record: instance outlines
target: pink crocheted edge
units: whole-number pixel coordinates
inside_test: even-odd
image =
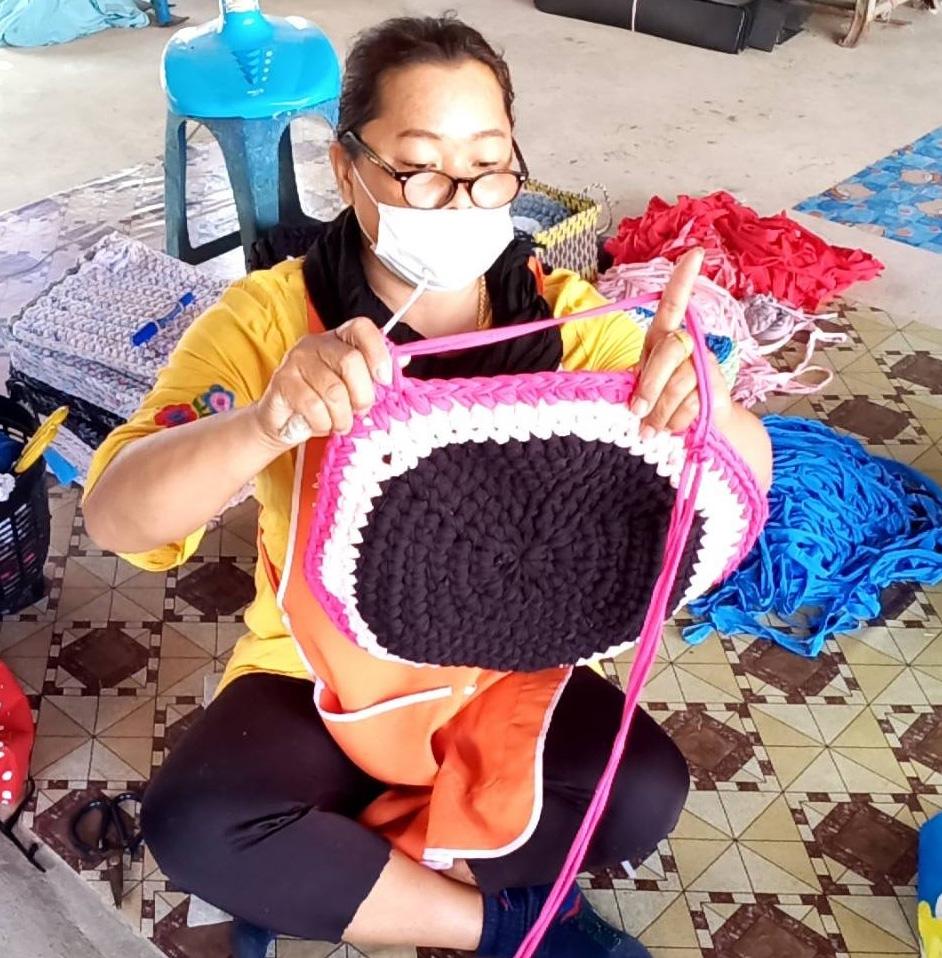
[[[629,403],[636,377],[631,373],[559,372],[424,381],[402,378],[397,386],[379,389],[376,404],[366,415],[356,417],[350,434],[331,437],[322,461],[314,521],[305,554],[304,573],[308,586],[335,626],[354,643],[358,643],[341,600],[325,587],[322,574],[325,547],[332,533],[337,504],[342,488],[343,474],[358,440],[374,432],[386,430],[391,419],[406,421],[414,414],[427,414],[433,407],[447,412],[456,403],[469,408],[479,403],[490,407],[523,403],[605,400],[610,403]],[[761,493],[750,468],[723,436],[710,426],[703,439],[703,450],[721,470],[747,518],[747,530],[736,553],[731,556],[717,581],[721,581],[735,569],[753,546],[767,517],[767,500]],[[688,451],[694,440],[691,430],[684,439]]]

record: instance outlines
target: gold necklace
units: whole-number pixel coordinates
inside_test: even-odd
[[[478,290],[478,307],[476,324],[476,328],[480,330],[488,328],[491,324],[491,313],[485,277],[481,276],[479,279]]]

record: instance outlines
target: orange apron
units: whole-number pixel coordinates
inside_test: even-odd
[[[390,787],[363,812],[360,822],[388,838],[403,853],[434,868],[449,869],[456,859],[501,857],[524,845],[536,827],[542,808],[542,758],[546,731],[572,669],[552,669],[534,673],[503,673],[467,667],[419,667],[374,658],[336,629],[307,586],[304,575],[304,555],[315,510],[320,463],[327,439],[313,439],[299,448],[296,459],[290,535],[285,570],[276,570],[261,542],[260,558],[277,591],[286,629],[293,636],[315,680],[313,702],[331,735],[349,758],[370,775]],[[324,333],[324,326],[309,302],[310,332]]]

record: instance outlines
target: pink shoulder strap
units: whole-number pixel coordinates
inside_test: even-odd
[[[452,352],[501,342],[560,326],[572,321],[605,315],[658,301],[661,297],[657,292],[622,299],[578,313],[478,331],[462,333],[393,346],[392,351],[394,357],[411,357]]]
[[[398,359],[459,351],[506,341],[563,325],[567,323],[627,310],[660,301],[660,293],[652,292],[631,297],[627,297],[581,312],[519,324],[422,340],[415,342],[389,346],[393,358],[394,382],[397,387],[402,385],[404,379]],[[712,409],[706,365],[708,355],[696,307],[690,302],[685,317],[685,325],[694,340],[695,350],[693,358],[698,377],[698,386],[701,402],[701,411],[688,436],[688,445],[702,443],[713,417],[707,411]]]
[[[686,327],[694,341],[693,359],[698,381],[701,413],[686,437],[687,455],[670,521],[662,568],[655,585],[639,639],[626,690],[622,719],[607,764],[559,875],[539,917],[517,952],[515,958],[532,958],[556,915],[582,866],[591,839],[604,813],[625,748],[632,720],[659,646],[684,548],[695,518],[695,505],[701,481],[705,438],[711,422],[713,405],[708,370],[708,352],[695,309],[691,305],[686,314]],[[418,343],[396,348],[400,356],[464,348],[503,340],[577,319],[653,302],[659,298],[655,293],[623,300],[576,315]]]

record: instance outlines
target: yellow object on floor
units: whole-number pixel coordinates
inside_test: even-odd
[[[39,459],[54,440],[61,426],[67,419],[69,412],[69,406],[62,406],[49,415],[36,432],[27,442],[13,468],[16,474],[20,474],[26,471]]]

